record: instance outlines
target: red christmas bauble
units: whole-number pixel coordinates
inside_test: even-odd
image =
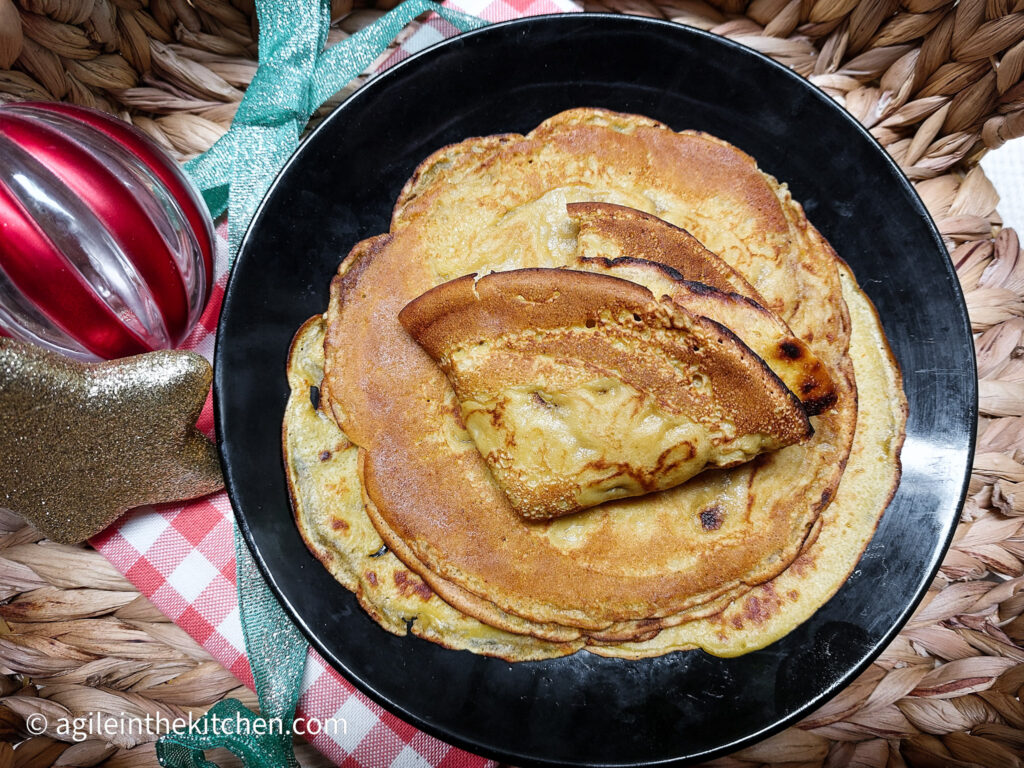
[[[0,106],[0,332],[84,359],[108,359],[180,345],[196,323],[209,296],[213,277],[213,227],[205,203],[174,160],[149,138],[126,123],[96,110],[56,103],[23,103]]]

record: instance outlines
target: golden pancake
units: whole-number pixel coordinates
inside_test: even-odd
[[[716,615],[667,629],[647,642],[620,644],[611,649],[592,647],[594,653],[635,658],[660,655],[670,651],[699,647],[717,656],[736,656],[762,648],[779,639],[805,621],[841,587],[855,567],[896,490],[900,477],[900,451],[904,442],[907,405],[899,369],[893,358],[873,306],[858,287],[850,269],[843,263],[838,264],[845,299],[850,309],[852,330],[850,352],[858,385],[859,408],[854,445],[835,499],[822,514],[817,532],[794,562],[781,574],[758,586]]]
[[[708,249],[690,233],[655,216],[623,205],[593,202],[576,202],[566,205],[566,213],[578,226],[578,258],[598,257],[611,260],[623,258],[642,259],[661,264],[674,270],[685,280],[698,282],[724,293],[734,293],[762,304],[763,299],[746,279],[726,262]]]
[[[694,315],[670,299],[659,300],[642,285],[602,274],[536,268],[462,277],[429,290],[402,309],[398,319],[448,376],[460,401],[462,421],[514,510],[528,519],[545,519],[573,513],[605,502],[674,487],[709,466],[729,467],[807,438],[812,429],[798,400],[759,358],[730,331],[705,317]]]
[[[734,147],[702,134],[677,133],[649,119],[595,110],[573,110],[548,120],[529,135],[468,140],[429,157],[405,188],[395,208],[391,233],[358,247],[333,284],[326,341],[325,383],[333,416],[360,452],[359,473],[368,515],[384,541],[418,574],[451,583],[473,598],[452,604],[473,616],[482,602],[535,623],[577,627],[591,634],[665,627],[715,599],[738,594],[779,574],[798,554],[822,509],[831,501],[850,451],[856,417],[856,389],[847,352],[849,325],[833,254],[783,188]],[[674,489],[603,505],[547,523],[524,522],[509,505],[462,423],[458,401],[445,375],[397,322],[404,305],[439,284],[466,274],[572,264],[576,253],[578,227],[565,212],[567,202],[611,202],[647,212],[687,230],[739,272],[824,365],[836,388],[836,407],[814,418],[815,435],[807,442],[767,454],[735,469],[709,471]]]
[[[907,408],[897,368],[890,355],[876,316],[847,269],[841,268],[844,292],[852,314],[851,354],[858,379],[861,404],[853,449],[836,498],[822,515],[820,529],[790,568],[726,607],[717,604],[710,617],[665,630],[643,642],[588,639],[587,649],[598,654],[637,658],[700,646],[716,655],[733,656],[768,645],[808,618],[846,580],[898,483],[900,451]],[[583,641],[555,643],[501,631],[459,612],[432,593],[382,544],[364,509],[360,492],[353,486],[355,449],[327,416],[312,406],[309,391],[322,378],[324,322],[318,316],[302,327],[293,344],[289,360],[289,381],[292,391],[285,418],[284,449],[296,521],[309,547],[340,582],[356,593],[362,606],[386,629],[400,635],[409,631],[450,648],[464,649],[513,661],[557,657],[583,648]]]
[[[592,642],[610,643],[650,639],[661,627],[656,623],[617,626],[585,638],[579,630],[529,623],[477,602],[478,608],[487,619],[486,624],[455,609],[443,598],[460,595],[457,587],[431,576],[426,584],[385,546],[369,520],[355,478],[356,449],[323,411],[313,405],[310,392],[322,380],[324,320],[319,316],[310,319],[295,336],[289,356],[288,379],[291,390],[284,421],[283,450],[295,521],[308,547],[340,583],[354,593],[364,609],[383,627],[396,635],[411,633],[453,649],[463,649],[512,661],[547,658],[569,654]],[[703,617],[722,610],[734,596],[729,594],[697,611],[676,618],[680,621]]]
[[[288,380],[291,391],[284,420],[283,447],[288,482],[296,524],[308,547],[340,583],[355,594],[363,608],[383,627],[396,635],[414,634],[448,647],[514,660],[549,658],[571,653],[583,646],[579,632],[563,631],[564,635],[577,637],[576,642],[548,642],[523,635],[524,623],[510,622],[518,634],[497,629],[498,617],[488,625],[455,610],[387,549],[366,514],[357,475],[357,451],[329,416],[313,405],[309,391],[322,382],[324,321],[319,315],[303,325],[292,344],[288,364]]]
[[[825,368],[804,343],[796,337],[781,319],[757,302],[763,300],[744,279],[687,232],[653,216],[621,206],[593,203],[568,204],[567,212],[580,226],[576,267],[615,275],[644,285],[657,295],[664,293],[693,313],[707,317],[733,330],[753,351],[757,353],[803,403],[808,415],[815,415],[829,409],[835,402],[835,388]]]

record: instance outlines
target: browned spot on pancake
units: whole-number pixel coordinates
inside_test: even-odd
[[[721,527],[724,515],[722,509],[717,505],[704,509],[699,514],[701,524],[704,530],[709,531],[717,530]]]
[[[721,291],[698,281],[688,281],[688,286],[696,293],[702,295],[712,295]]]
[[[799,595],[798,591],[796,590],[789,590],[788,595],[789,598],[794,601],[798,599]]]
[[[835,406],[838,400],[837,394],[833,392],[820,397],[802,401],[805,411],[810,414],[821,414]],[[805,392],[813,390],[816,385],[812,382],[808,381],[801,387]]]
[[[751,595],[744,602],[744,616],[748,619],[759,625],[769,620],[776,612],[781,602],[774,590],[773,585],[769,582],[760,587],[761,596]]]
[[[802,353],[801,347],[789,340],[785,340],[779,344],[780,352],[787,358],[791,360],[799,359]]]
[[[666,473],[695,455],[696,447],[691,443],[681,443],[664,451],[660,454],[653,470],[633,466],[627,462],[615,462],[604,459],[596,459],[586,463],[585,470],[594,470],[598,472],[605,472],[612,469],[611,476],[625,476],[631,478],[636,484],[647,492],[656,490],[658,475],[662,473]],[[685,447],[687,454],[672,462],[667,461],[674,451],[681,454]]]
[[[807,553],[803,553],[793,561],[789,567],[799,576],[801,577],[805,576],[809,568],[814,567],[814,558]]]
[[[329,460],[332,456],[331,451],[327,450],[323,450],[319,455],[319,459],[321,462]]]
[[[372,586],[377,587],[378,581],[375,571],[367,571],[365,574],[366,579]]]
[[[419,579],[411,576],[409,572],[405,570],[399,570],[394,573],[394,582],[400,593],[404,596],[408,596],[412,594],[417,594],[422,600],[427,600],[434,594],[428,585]]]
[[[755,596],[751,596],[744,602],[744,615],[756,623],[761,624],[769,618],[771,613],[768,603]]]
[[[332,517],[330,523],[332,529],[337,531],[338,530],[348,530],[350,526],[345,520],[336,517]]]
[[[830,502],[831,498],[831,493],[830,489],[825,489],[821,494],[820,500],[823,508]]]

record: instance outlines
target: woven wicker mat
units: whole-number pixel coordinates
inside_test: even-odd
[[[711,30],[772,56],[824,88],[867,126],[913,180],[949,246],[967,298],[978,350],[981,416],[970,494],[953,546],[919,611],[879,660],[838,697],[794,727],[713,765],[738,767],[897,766],[1021,766],[1024,762],[1024,337],[1024,255],[1013,230],[1000,230],[996,194],[977,163],[985,151],[1024,133],[1024,0],[715,0],[585,0],[585,8],[659,17]],[[26,738],[25,718],[36,711],[83,716],[90,713],[199,713],[226,695],[255,706],[254,696],[154,608],[95,551],[46,543],[12,516],[0,517],[0,767],[33,768],[54,765],[155,766],[150,736],[128,736],[116,747],[92,739],[71,745],[44,737]],[[255,67],[253,0],[0,0],[0,100],[61,99],[105,109],[129,119],[182,159],[203,151],[225,131]],[[335,0],[331,43],[374,20],[394,2],[352,9],[352,0]],[[301,744],[299,758],[306,765],[323,765],[323,759]]]

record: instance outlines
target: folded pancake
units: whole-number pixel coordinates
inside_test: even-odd
[[[781,573],[797,555],[834,495],[850,452],[857,413],[856,387],[848,354],[849,322],[832,251],[808,223],[785,189],[736,148],[700,133],[677,133],[647,118],[581,108],[553,117],[529,134],[472,139],[439,151],[421,165],[398,199],[389,233],[357,246],[332,285],[325,342],[325,389],[333,418],[360,452],[357,474],[368,516],[384,542],[422,579],[454,584],[469,599],[451,605],[477,617],[483,604],[534,623],[578,628],[590,637],[608,637],[600,633],[663,628],[729,594],[734,598]],[[448,378],[397,321],[402,307],[431,288],[466,274],[574,264],[579,227],[565,212],[568,202],[609,202],[644,211],[686,230],[740,273],[825,367],[837,390],[835,407],[811,419],[816,433],[808,440],[761,456],[733,469],[708,471],[676,488],[604,504],[542,524],[525,520],[512,509],[465,428],[458,400]]]
[[[550,519],[610,501],[675,487],[708,467],[730,467],[809,437],[812,431],[800,402],[762,361],[729,330],[704,317],[694,315],[670,299],[658,299],[643,286],[608,275],[536,268],[462,277],[429,290],[402,309],[398,319],[448,376],[459,399],[463,423],[514,510],[528,519]]]
[[[704,284],[724,293],[734,293],[760,303],[765,302],[753,286],[736,270],[705,246],[689,232],[653,215],[623,205],[595,202],[577,202],[566,205],[568,217],[578,224],[578,257],[599,257],[607,259],[634,258],[660,263],[675,270],[683,279]]]
[[[577,260],[575,267],[615,275],[644,285],[657,295],[667,295],[693,313],[707,317],[727,327],[760,356],[802,402],[809,416],[821,413],[834,405],[836,397],[834,385],[822,363],[776,314],[766,309],[758,300],[764,301],[742,277],[689,233],[655,217],[626,207],[599,203],[577,203],[566,206],[569,216],[579,224]]]

